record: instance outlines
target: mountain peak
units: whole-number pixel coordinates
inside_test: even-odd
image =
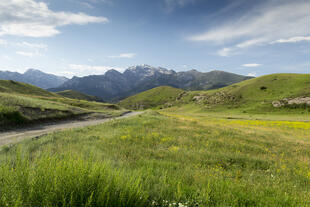
[[[53,88],[58,87],[68,80],[67,78],[50,74],[45,73],[39,70],[31,68],[22,74],[17,72],[11,73],[13,72],[1,72],[0,75],[0,79],[8,80],[12,80],[26,83],[34,85],[44,89]]]
[[[147,70],[155,68],[151,66],[146,64],[140,64],[142,65],[137,65],[129,67],[127,70],[133,71],[140,70]]]
[[[156,73],[169,74],[176,73],[172,70],[169,70],[165,68],[161,67],[155,67],[145,64],[141,64],[143,65],[139,65],[133,66],[128,68],[125,72],[128,71],[135,73],[142,73],[148,76],[154,75]]]
[[[103,75],[99,76],[87,76],[83,78],[75,78],[75,77],[68,81],[60,87],[52,90],[57,91],[61,91],[70,89],[79,91],[81,92],[99,97],[106,101],[112,101],[119,100],[128,96],[160,86],[172,86],[178,88],[189,90],[204,90],[222,87],[248,79],[250,78],[235,74],[217,71],[214,73],[207,72],[205,73],[193,70],[182,72],[177,72],[160,67],[154,67],[145,64],[143,65],[138,65],[130,67],[122,73],[115,70],[109,70]]]
[[[38,73],[43,73],[43,72],[37,69],[33,69],[31,68],[27,70],[24,74]]]

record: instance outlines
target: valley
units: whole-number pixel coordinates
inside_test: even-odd
[[[0,207],[310,207],[310,0],[81,0],[0,0]]]
[[[8,117],[8,108],[26,119],[37,117],[42,120],[42,112],[51,110],[68,111],[74,114],[101,114],[101,118],[87,121],[69,122],[32,131],[23,129],[18,132],[0,133],[2,146],[0,154],[1,205],[34,206],[41,204],[47,206],[168,206],[309,206],[310,168],[308,164],[310,157],[310,106],[305,103],[275,107],[273,103],[285,99],[293,99],[299,97],[310,97],[309,75],[289,74],[274,74],[243,81],[220,89],[193,91],[180,89],[169,86],[161,86],[133,95],[115,104],[82,100],[92,97],[78,92],[52,93],[27,84],[9,81],[0,82],[2,112],[2,117]],[[139,110],[128,114],[124,120],[123,117],[103,119],[105,117],[116,117],[130,110]],[[41,109],[31,111],[31,116],[21,109],[26,106]],[[43,116],[47,118],[55,115],[54,111]],[[71,94],[68,99],[61,94]],[[11,119],[4,120],[6,124]]]

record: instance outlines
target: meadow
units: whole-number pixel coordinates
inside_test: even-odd
[[[310,206],[310,168],[309,164],[310,154],[310,123],[293,118],[285,121],[271,115],[266,119],[229,119],[208,114],[171,108],[164,110],[147,112],[136,117],[113,121],[96,126],[70,130],[54,133],[14,145],[3,147],[0,156],[1,163],[0,174],[0,206],[70,206],[261,206]]]

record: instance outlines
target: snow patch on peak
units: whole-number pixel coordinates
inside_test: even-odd
[[[161,67],[153,67],[149,65],[145,64],[141,64],[143,65],[138,65],[130,67],[126,70],[136,73],[143,73],[145,77],[146,76],[151,76],[155,74],[155,73],[170,74],[176,73],[172,70],[169,70],[165,68]]]

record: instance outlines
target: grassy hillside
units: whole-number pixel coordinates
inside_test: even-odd
[[[97,97],[85,94],[77,91],[71,90],[66,90],[64,91],[56,92],[57,94],[67,98],[74,99],[90,101],[101,101],[101,99]]]
[[[113,104],[94,102],[65,98],[57,94],[49,92],[31,85],[13,81],[0,81],[0,125],[2,130],[4,127],[20,125],[40,121],[55,119],[62,119],[96,112],[106,114],[104,115],[110,116],[117,115],[123,112],[119,107]]]
[[[273,101],[281,100],[285,98],[308,97],[310,96],[310,74],[273,74],[248,80],[220,89],[208,91],[200,91],[190,92],[182,98],[181,104],[191,103],[198,104],[212,111],[229,109],[231,111],[258,113],[271,112],[284,112],[291,111],[291,109],[296,109],[291,112],[301,111],[299,112],[305,111],[306,106],[302,105],[299,107],[295,105],[290,107],[275,108],[272,104]]]
[[[147,91],[134,95],[123,100],[119,102],[120,105],[125,108],[132,109],[145,109],[163,106],[164,104],[169,105],[170,102],[174,102],[180,95],[180,94],[184,92],[183,90],[175,88],[168,86],[160,86],[162,87],[157,87]]]
[[[18,82],[10,80],[0,80],[0,93],[16,94],[29,95],[35,96],[54,97],[60,97],[60,96],[56,94],[45,90],[35,86],[28,84],[20,82]]]
[[[306,122],[247,120],[232,120],[213,118],[203,113],[191,114],[183,112],[166,112],[162,115],[152,112],[135,117],[111,122],[82,129],[76,129],[50,134],[37,139],[27,140],[13,147],[5,147],[0,154],[0,181],[1,187],[0,206],[149,206],[163,207],[226,206],[264,206],[269,207],[286,206],[310,206],[309,188],[310,182],[309,150],[310,146],[310,124]]]

